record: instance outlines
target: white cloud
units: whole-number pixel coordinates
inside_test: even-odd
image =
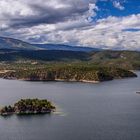
[[[140,28],[140,24],[139,22],[140,18],[140,14],[138,15],[133,15],[126,17],[121,18],[111,17],[106,18],[108,19],[99,20],[98,23],[92,25],[90,24],[84,27],[82,27],[79,29],[78,29],[59,31],[60,30],[56,31],[56,30],[46,35],[46,39],[47,38],[49,42],[62,43],[69,43],[73,44],[77,43],[77,45],[87,46],[96,47],[102,47],[110,49],[117,49],[115,48],[122,49],[131,49],[131,50],[140,48],[140,31],[135,32],[125,31],[126,32],[122,31],[127,28]],[[135,19],[135,23],[133,20],[131,19]]]
[[[27,4],[26,6],[26,3],[14,0],[1,0],[0,3],[0,18],[4,19],[8,18],[7,19],[10,17],[11,18],[15,16],[24,16],[33,15],[34,13],[30,8],[30,6],[29,8]],[[9,17],[4,17],[7,15]]]
[[[30,0],[0,0],[0,29],[1,27],[0,35],[12,37],[31,42],[48,43],[46,42],[53,43],[59,43],[77,45],[96,47],[112,49],[114,48],[129,49],[140,49],[140,30],[128,31],[124,29],[140,29],[140,14],[123,17],[113,17],[111,16],[107,18],[98,20],[92,23],[92,17],[96,16],[96,11],[100,10],[96,5],[96,0],[52,0],[47,1],[41,0],[35,0],[34,2]],[[117,2],[113,5],[117,8],[124,10],[120,3]]]
[[[98,8],[95,3],[89,3],[89,9],[88,13],[89,11],[88,15],[89,13],[88,20],[90,22],[94,21],[93,20],[92,18],[96,16],[96,12],[98,9]]]
[[[114,7],[120,9],[120,10],[124,10],[125,9],[124,5],[123,7],[119,1],[114,1],[113,3]]]

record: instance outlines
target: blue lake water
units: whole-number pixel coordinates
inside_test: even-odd
[[[0,140],[140,140],[140,94],[136,94],[136,91],[140,91],[140,72],[137,72],[139,78],[132,78],[99,83],[99,84],[84,83],[80,83],[52,82],[30,82],[11,80],[6,80],[0,79],[0,106],[7,105],[11,104],[22,98],[46,98],[53,102],[57,105],[57,112],[53,114],[49,115],[25,116],[20,116],[0,117]]]

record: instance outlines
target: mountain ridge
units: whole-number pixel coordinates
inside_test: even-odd
[[[18,39],[4,37],[0,37],[0,49],[9,49],[24,50],[36,50],[37,48],[29,43],[28,43],[24,41],[22,41]]]
[[[90,47],[74,46],[62,44],[31,44],[33,45],[43,49],[52,50],[57,50],[72,51],[82,51],[87,52],[96,51],[100,51],[103,49],[94,48]]]
[[[8,49],[23,50],[58,50],[73,51],[81,51],[85,52],[96,51],[100,51],[101,49],[89,47],[74,46],[62,44],[49,44],[51,43],[45,44],[33,44],[17,39],[6,37],[0,37],[0,49]]]

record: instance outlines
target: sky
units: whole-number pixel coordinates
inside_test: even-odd
[[[93,47],[107,49],[118,49],[140,50],[140,0],[0,0],[0,36],[9,37],[23,40],[32,43],[41,43],[64,44],[88,47]]]

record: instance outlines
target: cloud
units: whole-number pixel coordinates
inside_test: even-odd
[[[93,17],[97,16],[96,15],[96,11],[98,11],[98,8],[95,3],[89,3],[89,8],[88,15],[89,13],[88,20],[90,22],[94,21],[93,20]]]
[[[140,14],[138,15],[133,15],[125,17],[118,17],[120,18],[115,17],[111,17],[111,16],[106,19],[98,20],[99,21],[95,24],[90,24],[82,27],[78,29],[77,28],[72,30],[61,30],[51,32],[45,36],[49,42],[61,43],[70,44],[68,43],[75,44],[84,46],[99,47],[107,49],[117,49],[115,48],[122,49],[128,49],[132,50],[135,49],[139,49],[140,43],[140,31],[134,32],[127,31],[127,32],[122,31],[128,28],[139,28],[140,26],[139,19],[140,21]]]
[[[32,26],[42,24],[51,24],[60,22],[65,21],[72,18],[76,18],[77,16],[82,15],[88,10],[88,2],[89,4],[90,0],[85,1],[83,0],[71,0],[73,1],[68,0],[62,1],[64,0],[51,0],[47,1],[41,0],[37,0],[33,2],[30,0],[1,0],[0,3],[0,20],[5,21],[6,25],[10,27],[21,27]]]
[[[0,0],[0,29],[1,27],[0,34],[2,36],[8,36],[26,41],[33,43],[59,43],[73,45],[78,45],[96,47],[110,49],[132,49],[130,50],[136,49],[140,49],[140,30],[135,30],[140,28],[140,14],[136,14],[123,17],[118,17],[110,16],[106,18],[102,19],[97,19],[96,21],[92,20],[97,16],[97,12],[102,9],[97,6],[97,1],[109,1],[107,0],[48,0],[50,1],[44,0],[37,0],[33,1],[29,0]],[[122,3],[119,1],[115,1],[115,2],[111,0],[116,8],[123,10]]]
[[[119,1],[114,1],[113,3],[114,7],[119,9],[120,10],[124,10],[125,9],[124,5],[123,7]]]

